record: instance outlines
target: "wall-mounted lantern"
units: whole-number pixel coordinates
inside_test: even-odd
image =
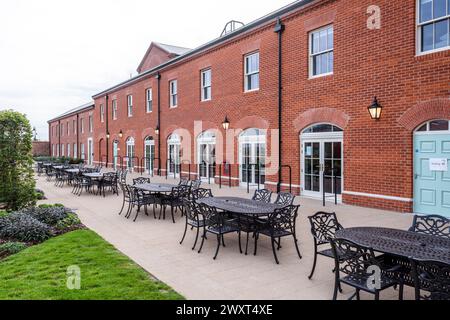
[[[160,131],[160,129],[158,125],[155,130],[155,134],[158,135],[159,135]]]
[[[382,111],[382,107],[379,103],[376,97],[374,97],[374,99],[372,103],[368,108],[368,110],[372,119],[375,120],[379,120],[381,117]]]
[[[230,123],[227,117],[228,116],[226,116],[223,123],[222,124],[222,125],[224,129],[224,130],[228,130],[230,125]]]
[[[119,138],[123,138],[123,132],[121,129],[119,133]]]
[[[111,139],[110,138],[110,134],[111,133],[107,132],[106,137],[107,140]]]

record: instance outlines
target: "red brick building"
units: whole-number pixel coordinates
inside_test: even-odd
[[[289,184],[289,169],[292,173],[292,185],[295,192],[314,197],[337,192],[344,203],[409,212],[450,214],[450,172],[448,168],[450,149],[450,2],[443,0],[378,1],[354,0],[305,0],[292,4],[193,50],[152,43],[138,68],[139,75],[95,95],[93,146],[95,163],[122,164],[139,171],[143,167],[187,176],[190,166],[192,178],[197,174],[207,179],[227,181],[230,173],[233,185],[262,184],[271,189],[286,188]],[[382,107],[381,116],[374,120],[368,110],[369,106]],[[226,117],[229,123],[228,131],[222,127]]]
[[[67,112],[56,118],[49,121],[50,153],[51,157],[65,157],[77,159],[83,159],[88,163],[93,164],[94,148],[93,137],[94,139],[94,110],[95,106],[93,102],[90,102]]]

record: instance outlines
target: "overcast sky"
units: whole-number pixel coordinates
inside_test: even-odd
[[[293,0],[228,0],[224,1],[208,0],[187,1],[183,0],[160,1],[140,0],[0,0],[0,109],[14,109],[27,114],[32,124],[38,130],[38,139],[48,139],[47,120],[73,108],[88,102],[93,95],[136,74],[136,69],[151,41],[194,48],[219,36],[227,21],[234,19],[247,23],[293,2]]]

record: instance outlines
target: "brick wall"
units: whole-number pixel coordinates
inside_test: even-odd
[[[300,192],[300,133],[309,125],[321,122],[333,123],[344,129],[344,190],[353,193],[362,193],[370,196],[343,195],[346,203],[411,212],[413,204],[407,200],[413,197],[413,168],[412,131],[419,123],[447,113],[450,108],[449,98],[450,80],[450,50],[416,57],[415,1],[395,1],[381,0],[376,3],[381,9],[381,30],[367,29],[367,7],[374,2],[366,0],[320,1],[282,19],[286,27],[283,40],[283,163],[292,166],[294,190]],[[177,128],[185,128],[194,137],[189,144],[191,150],[196,150],[194,121],[203,121],[203,130],[216,129],[223,132],[221,124],[226,115],[230,121],[230,129],[244,129],[251,128],[276,129],[278,125],[277,102],[277,36],[271,23],[249,34],[245,34],[186,60],[161,70],[161,156],[164,164],[167,157],[166,139]],[[112,141],[118,140],[121,156],[125,156],[127,138],[132,137],[136,140],[136,156],[142,157],[145,136],[157,137],[154,131],[157,123],[157,81],[153,75],[109,94],[109,131],[111,135],[108,162],[112,162]],[[308,33],[329,24],[334,25],[334,74],[309,80],[308,69]],[[260,51],[260,91],[243,93],[243,56],[256,50]],[[106,123],[100,123],[99,106],[105,103],[105,97],[95,99],[95,123],[94,146],[106,151]],[[200,102],[200,70],[212,67],[212,102]],[[438,100],[442,107],[430,110],[425,116],[411,119],[406,114],[418,106],[426,106]],[[381,120],[373,121],[366,110],[376,95],[384,109]],[[178,79],[178,108],[169,109],[169,80]],[[145,113],[145,89],[153,88],[154,113]],[[132,119],[127,116],[126,97],[133,94],[134,112]],[[111,100],[118,100],[118,120],[111,120]],[[267,187],[274,189],[277,176],[267,176]],[[232,165],[233,185],[238,182],[238,165]],[[238,163],[238,144],[234,138],[234,163]],[[402,199],[402,201],[382,199],[369,195],[379,195]],[[283,174],[283,182],[288,183],[287,169]],[[195,163],[195,151],[187,160]],[[227,144],[223,143],[217,147],[224,152]],[[269,142],[267,149],[269,156],[273,153]],[[100,154],[96,151],[96,161],[101,162]],[[183,171],[187,171],[187,165],[183,165]],[[118,134],[123,131],[122,139]]]
[[[50,143],[47,141],[33,141],[32,144],[32,152],[33,156],[50,156]]]

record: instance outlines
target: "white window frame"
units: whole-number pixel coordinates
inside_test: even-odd
[[[115,100],[112,100],[112,120],[117,120],[117,99],[113,99]]]
[[[245,55],[244,58],[244,92],[248,92],[259,91],[260,87],[260,82],[261,78],[260,77],[260,53],[261,52],[257,51]],[[257,70],[247,73],[248,59],[254,55],[258,55],[258,61],[259,61]],[[258,87],[253,89],[248,89],[249,82],[248,80],[250,76],[254,75],[257,74],[258,76]]]
[[[128,117],[133,117],[133,95],[129,94],[131,95],[127,95],[127,109]]]
[[[77,127],[76,120],[73,120],[72,122],[73,128],[73,132],[75,136],[77,133]]]
[[[84,133],[84,118],[81,118],[80,121],[81,133]]]
[[[104,106],[102,103],[100,106],[100,113],[101,119],[101,123],[104,123],[104,115],[105,111]]]
[[[311,79],[323,77],[331,75],[335,74],[334,73],[334,24],[330,24],[323,27],[313,30],[308,33],[308,42],[309,46],[308,48],[309,70],[309,79]],[[313,46],[313,35],[319,33],[324,30],[328,30],[329,28],[333,28],[333,47],[330,49],[326,48],[328,49],[313,54],[312,52]],[[316,56],[325,54],[330,52],[333,52],[333,71],[325,73],[314,75],[313,71],[314,61],[314,57]],[[328,42],[328,38],[327,36],[327,40]]]
[[[93,117],[91,114],[89,117],[89,132],[92,133],[93,131]]]
[[[201,71],[201,101],[211,101],[212,99],[212,69],[210,68],[208,68]],[[210,79],[210,83],[208,86],[205,82],[205,77],[204,77],[208,72],[209,74]],[[206,97],[205,93],[205,89],[206,89],[209,88],[209,97]]]
[[[77,145],[75,142],[73,145],[73,158],[76,159],[78,158],[78,154]]]
[[[65,144],[63,144],[65,143],[61,144],[61,157],[65,157]]]
[[[146,88],[146,113],[152,113],[153,111],[153,95],[152,88],[148,88],[147,90]]]
[[[449,43],[447,46],[440,48],[426,51],[422,51],[422,27],[425,25],[434,24],[441,21],[450,19],[450,14],[447,6],[447,15],[421,23],[420,20],[420,0],[416,0],[416,55],[419,56],[430,54],[438,52],[445,51],[450,49],[450,40],[449,38]],[[435,34],[433,31],[433,45],[435,41]],[[446,6],[450,5],[448,1],[446,1]],[[433,10],[434,7],[432,5],[432,13],[434,13]],[[448,26],[450,29],[450,20]],[[434,27],[433,30],[434,32]],[[450,38],[450,34],[449,37]]]
[[[169,81],[169,92],[170,108],[177,108],[178,106],[178,84],[177,79],[176,79]],[[176,88],[175,89],[175,90],[172,89]],[[174,85],[175,83],[175,87]]]
[[[60,125],[60,136],[64,136],[64,125],[62,122]]]
[[[71,149],[71,145],[69,142],[67,145],[67,157],[70,157]]]
[[[70,125],[68,124],[70,124],[68,120],[67,123],[67,136],[70,136]]]

